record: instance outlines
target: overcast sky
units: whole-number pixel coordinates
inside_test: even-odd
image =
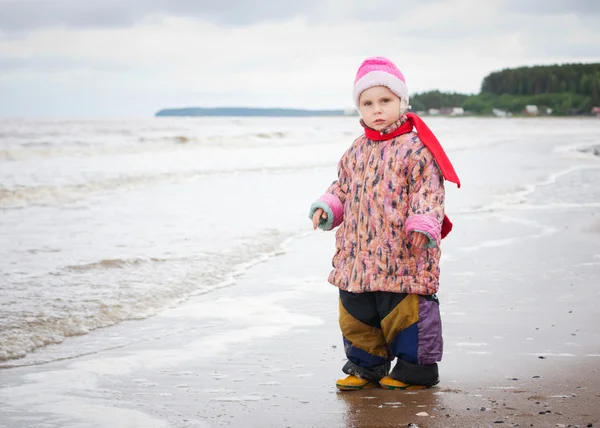
[[[381,55],[391,57],[405,74],[410,93],[434,89],[472,93],[478,93],[482,79],[491,72],[512,66],[600,61],[600,0],[179,0],[0,0],[0,117],[83,117],[150,116],[163,107],[204,106],[245,106],[323,108],[351,108],[352,83],[359,63],[367,56]]]

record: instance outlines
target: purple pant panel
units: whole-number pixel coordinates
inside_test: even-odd
[[[418,333],[418,349],[417,354],[418,360],[418,364],[429,365],[441,361],[443,353],[443,348],[442,327],[439,308],[439,304],[419,296],[419,310]]]

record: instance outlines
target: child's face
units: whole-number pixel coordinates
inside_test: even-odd
[[[400,98],[385,86],[375,86],[363,91],[359,99],[359,111],[362,118],[366,125],[380,132],[395,122],[400,118]]]

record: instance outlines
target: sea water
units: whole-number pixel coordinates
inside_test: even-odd
[[[337,161],[361,131],[356,117],[328,118],[152,118],[144,120],[0,120],[0,363],[13,364],[36,349],[129,320],[146,318],[201,293],[208,293],[221,287],[235,285],[235,279],[253,265],[281,252],[284,244],[313,230],[307,217],[309,204],[336,178]],[[539,236],[556,231],[544,221],[545,212],[600,209],[600,163],[593,148],[600,146],[600,119],[559,119],[425,118],[451,158],[463,184],[460,190],[448,182],[446,212],[451,219],[461,216],[495,215],[502,221],[512,221],[524,235]],[[493,230],[482,231],[483,240],[466,245],[459,250],[470,252],[505,244],[507,237]],[[518,217],[503,218],[503,211],[520,212]]]

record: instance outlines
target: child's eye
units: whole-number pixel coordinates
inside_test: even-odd
[[[363,105],[366,106],[370,106],[372,104],[371,101],[365,101]]]
[[[388,98],[384,98],[383,100],[382,98],[382,103],[386,103],[390,102],[390,99]]]

